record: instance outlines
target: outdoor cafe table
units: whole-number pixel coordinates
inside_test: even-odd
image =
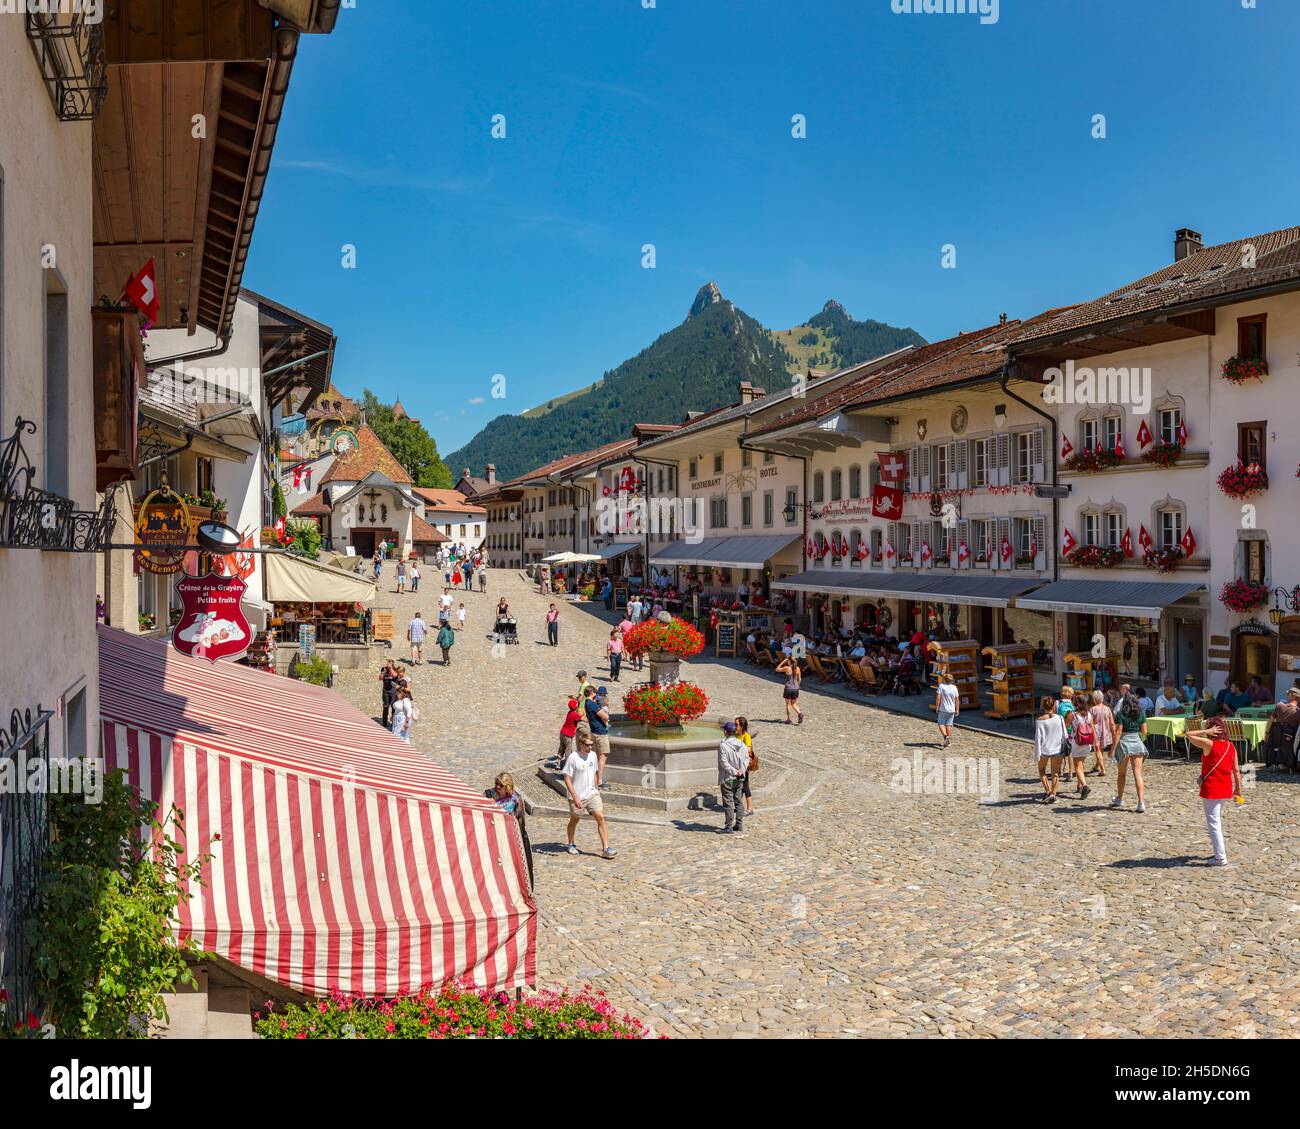
[[[1163,736],[1170,744],[1177,740],[1184,740],[1188,721],[1192,719],[1185,715],[1163,715],[1148,717],[1146,721],[1148,737],[1155,735]],[[1268,719],[1257,719],[1239,718],[1250,751],[1254,751],[1263,740],[1268,726]]]

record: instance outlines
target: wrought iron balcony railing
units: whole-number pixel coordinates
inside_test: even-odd
[[[49,11],[27,13],[27,31],[57,116],[64,122],[91,120],[98,115],[108,93],[107,65],[102,26],[104,3],[91,0],[76,0],[72,3],[40,5]]]

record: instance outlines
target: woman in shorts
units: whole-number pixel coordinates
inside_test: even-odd
[[[802,677],[801,669],[797,660],[791,656],[787,656],[776,666],[776,673],[785,675],[786,679],[783,690],[783,697],[785,708],[785,724],[792,724],[791,711],[798,717],[798,724],[803,724],[804,716],[798,704]]]
[[[1142,813],[1146,811],[1144,785],[1142,769],[1146,754],[1145,739],[1147,730],[1145,714],[1136,695],[1131,692],[1124,697],[1115,713],[1115,732],[1112,756],[1118,767],[1117,793],[1109,805],[1113,808],[1122,808],[1127,773],[1131,765],[1138,799],[1136,811]]]
[[[1056,803],[1062,760],[1062,747],[1065,742],[1067,733],[1065,723],[1058,711],[1056,699],[1046,694],[1040,701],[1040,713],[1036,721],[1035,732],[1035,743],[1039,776],[1043,789],[1043,802],[1049,804]]]

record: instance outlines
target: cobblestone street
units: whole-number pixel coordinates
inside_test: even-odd
[[[919,794],[891,787],[897,757],[940,756],[934,725],[805,685],[806,725],[784,726],[779,685],[773,676],[705,656],[689,663],[689,676],[711,694],[710,716],[746,714],[758,749],[789,767],[755,775],[757,813],[740,836],[720,836],[721,811],[629,814],[607,803],[616,860],[599,859],[594,824],[578,828],[579,858],[564,854],[564,816],[541,813],[528,821],[536,859],[540,982],[594,986],[662,1032],[675,1035],[1166,1036],[1300,1036],[1300,884],[1296,864],[1300,780],[1263,778],[1225,821],[1231,867],[1213,870],[1197,789],[1198,768],[1178,756],[1148,761],[1148,812],[1136,814],[1131,786],[1124,811],[1109,810],[1115,772],[1080,803],[1069,792],[1055,807],[1042,806],[1030,743],[959,729],[950,755],[996,759],[996,795]],[[486,593],[457,593],[469,611],[447,669],[437,662],[411,668],[420,711],[415,745],[478,788],[507,767],[535,803],[559,813],[559,801],[529,767],[550,755],[579,668],[604,681],[603,643],[611,624],[600,605],[561,606],[559,647],[545,645],[544,599],[516,573],[493,570]],[[399,639],[416,607],[434,624],[439,588],[430,569],[420,594],[396,596],[389,564],[376,606],[395,608]],[[373,716],[379,713],[379,647],[368,670],[342,672],[335,687]],[[519,621],[519,645],[494,648],[489,635],[497,600],[504,594]]]

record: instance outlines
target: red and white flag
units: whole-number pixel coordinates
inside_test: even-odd
[[[859,544],[856,554],[856,559],[863,560],[869,556],[869,548],[865,540],[859,543]]]
[[[292,468],[292,485],[295,490],[299,490],[301,486],[303,474],[303,469],[300,465]]]
[[[1031,533],[1030,552],[1031,557],[1036,557],[1038,553],[1038,548],[1036,539],[1036,535]]]
[[[1197,546],[1196,540],[1192,532],[1189,527],[1185,532],[1180,543],[1187,557],[1191,557],[1194,553]]]
[[[1181,446],[1186,447],[1188,440],[1188,430],[1184,419],[1179,423],[1178,434],[1178,441]]]
[[[1004,562],[1010,560],[1012,555],[1012,546],[1008,538],[1004,538],[1001,543],[1000,550],[1001,558]]]
[[[1139,539],[1139,544],[1144,553],[1150,549],[1153,543],[1149,533],[1145,528],[1145,526],[1140,524]]]
[[[1070,455],[1074,452],[1073,446],[1068,436],[1063,435],[1062,439],[1061,460],[1068,459]]]
[[[1123,443],[1122,436],[1117,436],[1114,452],[1117,457],[1122,458],[1127,458]]]
[[[907,454],[902,452],[889,452],[882,456],[880,460],[882,478],[892,482],[901,482],[906,478],[907,468]]]
[[[816,547],[812,538],[808,538],[806,542],[806,556],[810,559],[816,559]]]
[[[901,516],[903,507],[903,493],[901,489],[885,485],[878,485],[873,488],[872,495],[872,516],[890,519],[895,519]]]
[[[150,258],[137,274],[129,280],[124,290],[124,295],[144,316],[148,326],[157,322],[160,304],[157,290],[154,258]]]
[[[1063,528],[1062,554],[1068,556],[1074,549],[1077,545],[1076,539],[1068,528]]]
[[[1141,420],[1136,436],[1138,442],[1141,449],[1144,449],[1153,442],[1153,436],[1145,420]]]
[[[958,559],[961,564],[969,560],[971,554],[968,546],[966,542],[962,541],[959,546],[958,555]]]
[[[1131,531],[1131,528],[1126,528],[1120,542],[1120,546],[1122,550],[1127,558],[1132,558],[1134,554]]]
[[[929,562],[932,558],[933,555],[931,547],[928,541],[924,541],[922,547],[921,558],[923,562]]]
[[[884,555],[892,561],[895,556],[895,552],[894,548],[890,542],[886,541],[884,543]]]

